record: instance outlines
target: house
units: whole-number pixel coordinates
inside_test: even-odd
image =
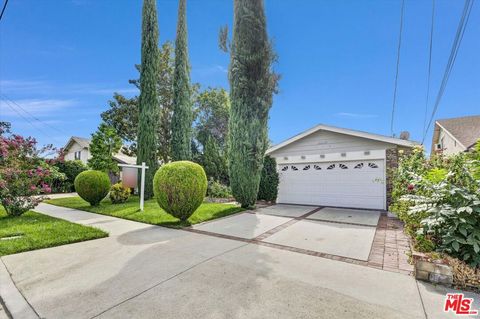
[[[279,203],[360,208],[386,210],[390,201],[391,184],[388,177],[388,169],[395,169],[398,164],[398,155],[400,150],[408,151],[417,144],[411,141],[359,131],[324,125],[320,124],[283,142],[268,149],[266,153],[275,158],[277,162],[277,168],[280,176],[279,191],[277,199]]]
[[[446,155],[450,155],[472,150],[476,143],[480,138],[480,115],[475,116],[470,116],[455,118],[438,120],[435,122],[431,152],[433,154],[438,153],[442,153]]]
[[[67,143],[63,149],[64,151],[64,160],[79,160],[86,164],[91,157],[89,147],[91,140],[86,138],[72,136]],[[121,153],[117,153],[112,157],[120,164],[136,164],[136,158]]]

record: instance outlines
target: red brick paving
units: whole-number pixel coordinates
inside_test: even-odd
[[[371,267],[388,271],[407,274],[413,274],[413,265],[408,264],[408,255],[410,252],[409,238],[403,233],[403,223],[398,219],[394,217],[389,217],[383,212],[380,217],[373,243],[368,262],[368,266]]]

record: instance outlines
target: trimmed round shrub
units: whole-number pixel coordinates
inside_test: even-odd
[[[183,221],[187,220],[203,202],[207,189],[207,179],[204,169],[198,164],[188,161],[178,161],[163,165],[158,169],[154,177],[153,186],[155,196],[160,207],[173,216],[178,218]]]
[[[131,191],[130,188],[124,187],[121,182],[120,182],[113,185],[112,186],[109,193],[109,197],[112,204],[117,204],[124,203],[128,200]]]
[[[103,172],[94,170],[89,170],[79,173],[75,179],[74,183],[75,189],[79,196],[83,199],[88,202],[93,206],[98,205],[107,195],[110,189],[110,180],[107,174]]]

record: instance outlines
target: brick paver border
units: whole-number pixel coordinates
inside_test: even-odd
[[[300,217],[279,216],[291,218],[290,220],[252,239],[248,239],[244,238],[205,231],[188,227],[182,228],[183,230],[196,233],[226,239],[234,240],[298,253],[365,266],[382,270],[412,275],[413,271],[413,265],[408,264],[408,255],[410,251],[409,240],[407,236],[403,233],[403,223],[398,219],[394,217],[388,217],[386,212],[381,213],[374,237],[368,261],[351,258],[330,254],[278,244],[265,242],[263,240],[284,229],[302,220],[314,220],[306,218],[322,209],[325,207],[318,207]],[[326,221],[334,223],[370,226],[353,223]],[[253,211],[245,211],[244,213],[257,214]]]

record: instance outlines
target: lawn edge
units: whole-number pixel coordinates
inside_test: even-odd
[[[148,225],[163,227],[173,229],[179,229],[190,228],[195,225],[199,225],[205,223],[221,219],[235,215],[246,211],[248,210],[241,207],[237,207],[239,211],[223,216],[216,218],[208,219],[194,224],[186,225],[161,224],[150,223],[143,221],[127,218],[116,216],[111,215],[99,212],[93,212],[86,210],[78,208],[71,207],[63,205],[59,205],[51,202],[51,201],[56,199],[50,199],[43,202],[45,204],[71,209],[73,209],[89,213],[116,218],[124,220],[136,222]],[[210,204],[224,204],[222,203],[207,203]]]

